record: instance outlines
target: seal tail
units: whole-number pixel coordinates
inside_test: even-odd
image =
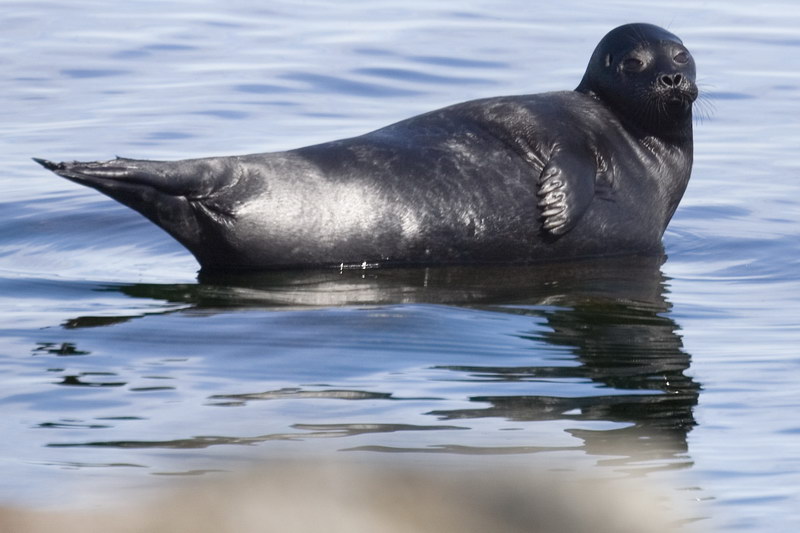
[[[65,178],[82,183],[91,182],[96,179],[129,179],[134,178],[136,167],[125,163],[133,160],[127,160],[120,158],[111,161],[101,162],[55,162],[39,158],[31,158],[44,167]]]
[[[60,164],[59,163],[55,163],[46,159],[33,157],[32,159],[44,167],[49,170],[54,171],[59,168]]]
[[[55,162],[40,158],[33,158],[37,163],[63,177],[87,186],[93,187],[107,194],[107,190],[126,185],[137,185],[152,188],[165,194],[197,198],[211,194],[215,185],[213,177],[221,170],[202,160],[191,160],[171,162],[129,159],[118,157],[112,160],[93,162]]]
[[[166,231],[190,250],[199,260],[198,251],[202,250],[204,238],[201,217],[204,187],[208,187],[201,176],[197,176],[187,164],[117,158],[113,160],[100,162],[55,162],[39,158],[32,158],[39,164],[58,175],[77,183],[93,188],[140,213]]]

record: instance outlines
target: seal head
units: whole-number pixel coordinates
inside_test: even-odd
[[[658,137],[684,136],[687,128],[691,128],[692,104],[699,94],[695,83],[696,69],[694,59],[678,37],[662,28],[651,24],[636,23],[621,26],[611,31],[599,42],[592,55],[583,79],[575,90],[599,99],[622,118],[628,127],[645,135],[654,135]]]

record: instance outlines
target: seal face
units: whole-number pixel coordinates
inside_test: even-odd
[[[592,55],[584,77],[576,90],[601,100],[623,118],[628,128],[640,129],[642,133],[663,137],[673,134],[679,136],[685,135],[686,124],[691,125],[691,107],[698,95],[695,79],[695,65],[693,57],[677,37],[659,27],[647,24],[631,24],[617,28],[606,35],[600,42]]]
[[[521,263],[581,257],[662,252],[661,237],[688,184],[692,163],[692,105],[697,96],[694,59],[678,37],[651,24],[630,24],[614,29],[598,43],[577,90],[470,101],[420,115],[361,136],[283,152],[165,162],[119,158],[99,163],[36,161],[61,176],[96,189],[145,215],[186,246],[206,270],[472,263]]]

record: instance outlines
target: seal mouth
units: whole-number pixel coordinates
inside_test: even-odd
[[[684,110],[690,108],[698,96],[698,91],[695,85],[689,83],[685,83],[678,87],[672,87],[666,90],[662,90],[660,96],[662,101],[669,110],[673,111]]]
[[[665,73],[658,75],[654,87],[654,91],[667,110],[673,112],[689,108],[696,99],[698,95],[698,91],[696,85],[693,80],[680,72],[675,72],[671,73]]]
[[[670,95],[666,98],[665,102],[668,107],[677,109],[680,108],[686,108],[692,105],[694,99],[690,95],[685,93],[680,93],[682,94]]]

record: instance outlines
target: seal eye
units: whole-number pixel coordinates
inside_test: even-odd
[[[632,72],[637,72],[641,71],[644,65],[643,61],[637,58],[633,57],[629,57],[622,61],[622,66],[624,70]]]
[[[689,59],[689,56],[687,52],[683,51],[682,51],[675,55],[673,59],[676,63],[680,64],[684,64],[688,63]]]

